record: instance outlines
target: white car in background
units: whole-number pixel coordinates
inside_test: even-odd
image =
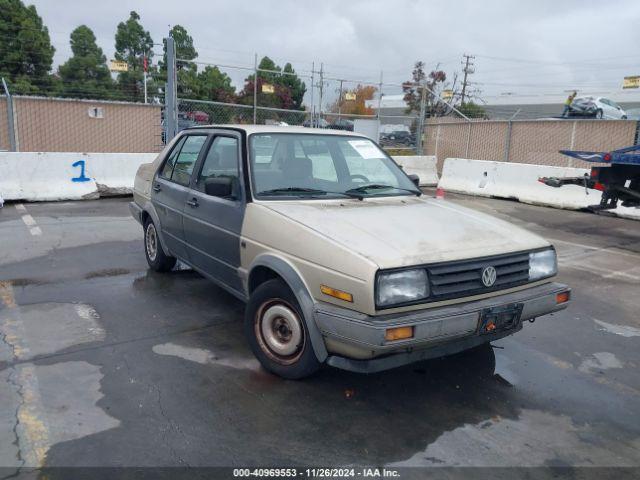
[[[611,100],[603,97],[585,96],[574,99],[570,106],[569,116],[591,117],[601,119],[627,119],[627,114],[620,106]]]

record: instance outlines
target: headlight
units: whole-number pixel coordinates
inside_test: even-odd
[[[530,253],[529,264],[529,280],[533,281],[552,276],[557,273],[557,258],[555,249],[551,248],[546,250]]]
[[[382,307],[387,306],[420,300],[429,296],[429,290],[427,273],[425,269],[413,269],[387,273],[379,273],[377,281],[377,294],[376,303],[378,307]]]

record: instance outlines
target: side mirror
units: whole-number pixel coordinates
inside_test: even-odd
[[[213,177],[205,180],[205,192],[207,195],[219,197],[226,198],[232,197],[233,189],[232,178],[228,177]]]
[[[408,176],[410,180],[414,183],[416,187],[419,187],[420,185],[420,179],[418,175],[414,174],[409,174]]]

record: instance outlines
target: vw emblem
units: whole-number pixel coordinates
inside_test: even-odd
[[[496,281],[497,275],[496,269],[492,266],[488,266],[483,269],[481,277],[482,278],[482,282],[486,287],[490,287],[494,285]]]

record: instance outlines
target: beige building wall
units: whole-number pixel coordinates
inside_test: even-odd
[[[76,152],[117,152],[134,153],[155,152],[161,150],[161,107],[157,105],[147,105],[136,103],[44,98],[40,97],[20,97],[14,96],[16,132],[19,151]]]
[[[435,119],[429,121],[425,128],[425,154],[437,156],[439,172],[446,158],[463,158],[557,166],[586,167],[591,164],[559,154],[558,150],[609,151],[635,144],[638,121],[578,120],[488,121],[482,120],[467,121],[455,119]]]

